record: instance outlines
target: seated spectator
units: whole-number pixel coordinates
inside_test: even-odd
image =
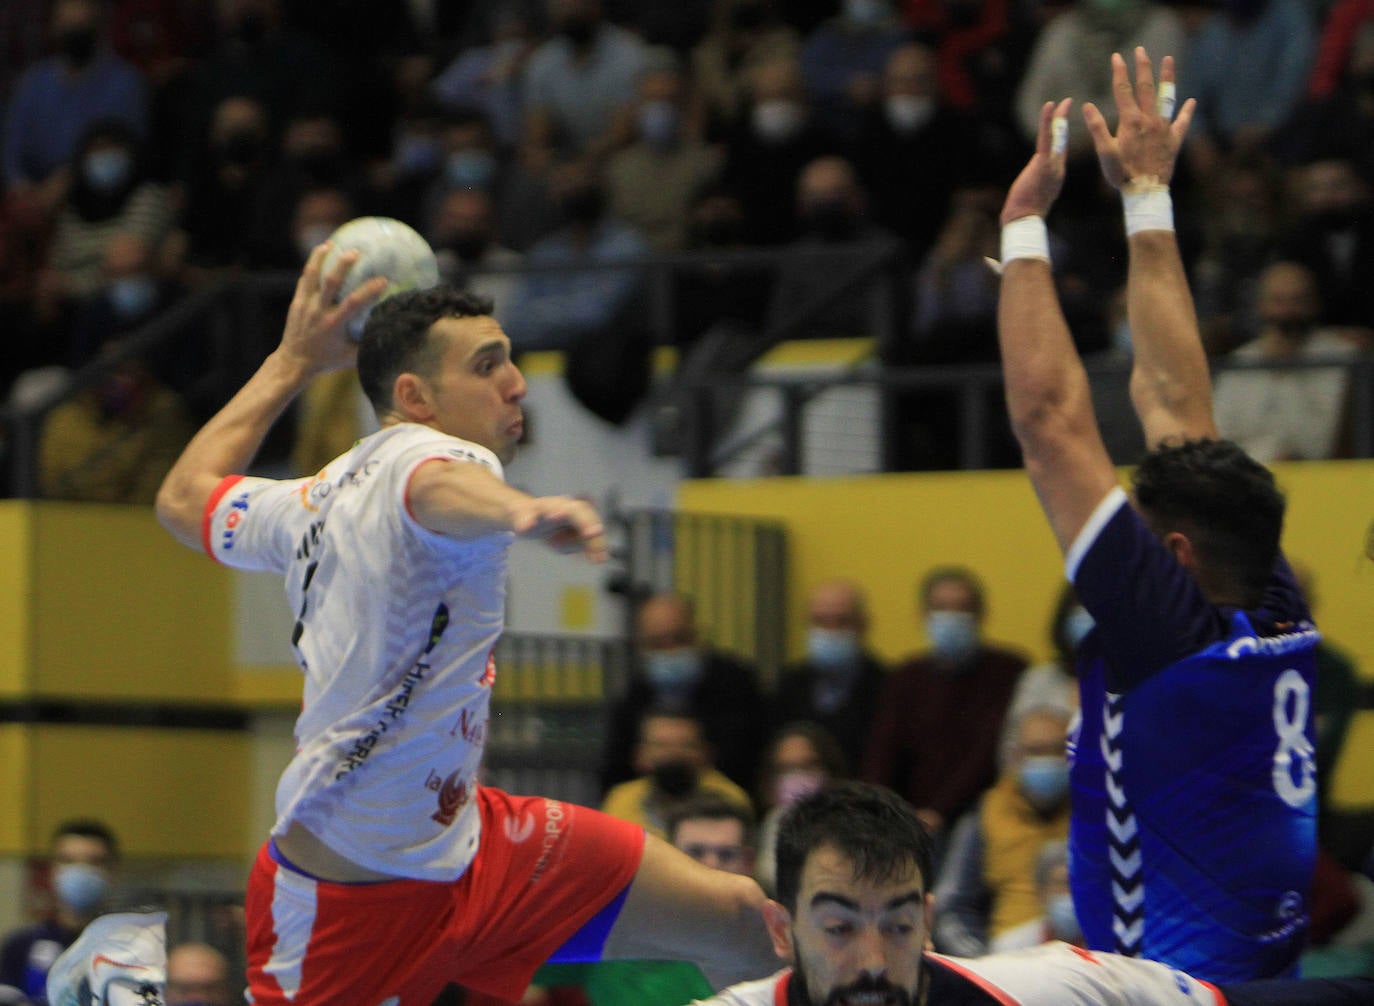
[[[1178,95],[1196,98],[1198,102],[1185,154],[1198,179],[1217,180],[1221,157],[1230,150],[1253,152],[1263,149],[1302,101],[1315,54],[1316,36],[1313,13],[1301,0],[1244,0],[1211,12],[1195,35],[1179,63]],[[1183,52],[1183,48],[1149,48],[1150,53]]]
[[[632,776],[638,720],[650,709],[671,709],[692,716],[703,724],[716,766],[739,785],[752,783],[766,738],[759,729],[760,713],[765,707],[754,667],[707,645],[697,624],[694,603],[683,595],[665,591],[644,600],[635,615],[634,671],[624,696],[612,705],[603,755],[602,777],[604,789]]]
[[[881,100],[862,118],[855,154],[856,167],[872,197],[871,218],[911,244],[914,260],[920,261],[934,242],[957,189],[971,185],[979,176],[990,176],[994,151],[981,151],[976,122],[948,106],[940,92],[933,52],[923,45],[907,43],[892,51],[883,69]]]
[[[229,962],[223,953],[205,943],[184,943],[172,948],[167,956],[166,1006],[235,1006],[236,997],[231,987]]]
[[[692,120],[692,101],[687,82],[669,54],[669,61],[649,68],[639,82],[637,102],[634,107],[634,141],[610,157],[605,174],[612,212],[646,237],[654,252],[680,251],[686,243],[689,206],[695,194],[720,172],[721,152],[702,143]]]
[[[749,78],[757,68],[771,62],[795,60],[800,50],[800,39],[795,29],[781,21],[775,0],[715,0],[710,29],[692,51],[692,77],[703,107],[707,137],[713,139],[732,134],[747,111]]]
[[[726,140],[727,153],[722,176],[726,186],[739,195],[746,212],[745,240],[749,244],[778,244],[795,237],[798,232],[795,216],[796,183],[804,168],[821,156],[837,152],[841,144],[815,120],[804,87],[800,66],[795,59],[774,59],[757,67],[749,77],[748,109]]]
[[[515,149],[519,141],[523,107],[521,83],[526,64],[537,43],[531,18],[524,5],[516,1],[493,5],[490,10],[488,35],[483,42],[462,48],[455,59],[440,71],[430,84],[431,95],[446,109],[455,110],[466,108],[478,109],[489,119],[498,142],[505,150]]]
[[[627,109],[633,100],[636,84],[644,68],[645,46],[636,34],[604,20],[600,0],[548,0],[548,14],[554,35],[539,45],[527,60],[523,83],[525,108],[521,156],[529,169],[539,175],[560,162],[578,161],[595,166],[629,141]]]
[[[49,31],[56,53],[28,67],[16,83],[5,110],[3,141],[0,145],[3,188],[50,212],[58,206],[69,180],[67,169],[91,126],[106,119],[120,122],[135,136],[145,136],[148,120],[146,85],[138,72],[110,49],[102,4],[95,0],[58,0],[52,5]]]
[[[1328,149],[1292,172],[1294,215],[1291,225],[1278,238],[1278,257],[1303,264],[1315,275],[1327,324],[1360,327],[1374,335],[1374,300],[1368,296],[1367,279],[1374,267],[1374,202],[1369,179],[1347,152]]]
[[[196,430],[182,397],[158,380],[144,359],[131,356],[112,366],[106,375],[51,411],[45,419],[39,444],[39,484],[46,498],[91,502],[151,504],[164,477]]]
[[[798,178],[795,195],[799,236],[788,246],[799,254],[785,256],[780,263],[773,304],[770,310],[770,327],[803,323],[791,330],[790,337],[822,337],[835,338],[874,337],[884,331],[884,323],[891,311],[888,286],[880,276],[820,311],[815,309],[815,299],[856,268],[852,256],[855,246],[887,243],[895,249],[896,237],[868,218],[868,197],[849,161],[839,156],[825,156],[808,163]]]
[[[225,99],[216,106],[209,128],[200,145],[193,145],[176,258],[185,264],[185,282],[190,288],[204,285],[227,271],[253,266],[262,248],[262,237],[253,231],[252,224],[261,219],[260,208],[273,159],[267,111],[259,101],[243,95]]]
[[[906,797],[937,841],[944,840],[953,824],[997,779],[999,750],[1006,708],[1026,663],[1022,654],[983,641],[981,627],[988,611],[981,581],[967,568],[938,566],[923,577],[916,598],[930,648],[899,665],[887,680],[865,753],[863,772],[865,779],[895,788]]]
[[[676,809],[667,821],[667,840],[695,860],[713,868],[748,876],[753,876],[755,857],[755,819],[751,809],[713,794],[706,794],[692,799]]]
[[[570,350],[585,343],[594,352],[597,345],[611,338],[613,331],[643,333],[642,273],[633,263],[650,249],[640,233],[607,212],[603,181],[591,171],[565,172],[554,197],[565,222],[562,228],[531,246],[526,259],[530,265],[592,266],[624,262],[630,267],[531,271],[518,285],[508,315],[508,333],[515,351]]]
[[[849,777],[851,768],[836,738],[822,726],[808,721],[795,721],[784,724],[772,737],[764,760],[758,788],[758,804],[763,813],[758,839],[758,847],[754,875],[766,892],[775,894],[776,874],[776,837],[782,815],[791,807],[829,782]]]
[[[818,25],[804,40],[800,61],[803,77],[818,118],[827,130],[847,140],[855,139],[857,125],[868,111],[879,103],[881,95],[880,79],[890,54],[908,40],[908,31],[894,11],[891,0],[845,0],[837,14]]]
[[[993,938],[989,945],[988,952],[997,953],[1018,950],[1054,940],[1082,946],[1083,940],[1069,887],[1068,844],[1063,838],[1046,841],[1035,857],[1034,882],[1040,912],[1038,916]]]
[[[498,242],[496,208],[491,195],[482,189],[456,189],[448,193],[439,204],[430,238],[438,260],[441,278],[445,282],[490,299],[494,305],[493,316],[505,326],[510,320],[518,279],[517,272],[482,272],[486,269],[509,269],[523,262],[523,256]]]
[[[1048,840],[1067,838],[1069,822],[1069,768],[1064,747],[1073,710],[1066,706],[1039,706],[1023,711],[1011,729],[1014,740],[996,783],[957,824],[951,834],[935,895],[936,909],[933,933],[938,949],[958,956],[973,957],[986,953],[994,942],[1027,923],[1041,920],[1043,908],[1036,879],[1036,856]]]
[[[826,729],[839,745],[847,765],[858,766],[886,674],[884,666],[866,645],[869,622],[866,595],[859,583],[839,578],[823,580],[812,589],[807,599],[806,658],[784,668],[777,684],[774,715],[776,722],[810,721]]]
[[[149,178],[143,165],[141,146],[135,134],[119,122],[96,123],[82,140],[72,164],[72,183],[66,200],[58,215],[46,263],[40,311],[50,318],[78,308],[82,302],[96,293],[106,282],[105,265],[109,242],[117,234],[133,234],[155,255],[170,232],[174,221],[174,206],[168,189]]]
[[[74,942],[89,922],[108,909],[115,871],[119,861],[118,843],[112,831],[101,822],[82,819],[63,822],[54,832],[48,850],[54,910],[49,918],[10,933],[0,946],[0,984],[9,985],[40,1002],[46,1002],[46,977],[60,953]]]
[[[916,40],[930,46],[935,53],[940,91],[951,108],[1001,128],[1011,124],[1011,101],[1024,69],[1031,41],[1039,27],[1021,6],[1005,0],[906,0],[902,5],[905,20]],[[1055,9],[1041,4],[1036,12],[1048,12]]]
[[[642,826],[651,833],[666,839],[668,821],[689,800],[708,793],[716,795],[746,809],[751,809],[749,797],[745,791],[713,767],[711,749],[705,738],[702,723],[690,715],[652,711],[641,717],[633,762],[637,777],[613,786],[605,795],[601,808],[605,813]]]
[[[1333,458],[1348,454],[1350,374],[1344,366],[1284,369],[1283,364],[1321,360],[1343,365],[1358,353],[1359,347],[1341,333],[1321,326],[1321,306],[1314,277],[1304,266],[1293,262],[1276,262],[1261,273],[1257,297],[1258,337],[1229,355],[1235,361],[1260,361],[1277,365],[1274,369],[1221,370],[1215,377],[1214,410],[1220,435],[1237,443],[1258,461]]]
[[[1049,631],[1052,655],[1049,660],[1026,669],[1018,681],[1007,709],[1004,737],[1004,752],[1010,752],[1017,744],[1016,732],[1022,715],[1032,709],[1047,707],[1077,710],[1079,698],[1075,672],[1078,648],[1095,624],[1094,620],[1078,600],[1072,584],[1066,581],[1060,590],[1050,618]]]

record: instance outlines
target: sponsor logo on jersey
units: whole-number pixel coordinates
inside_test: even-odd
[[[303,482],[295,492],[300,498],[301,507],[313,513],[318,511],[322,503],[329,495],[334,486],[325,478],[326,472],[322,470]]]
[[[546,798],[544,802],[545,817],[541,845],[541,852],[530,878],[530,884],[538,883],[544,876],[552,864],[553,854],[568,825],[568,814],[562,803]]]
[[[221,546],[224,551],[232,550],[238,526],[242,521],[249,507],[249,492],[243,491],[229,503],[230,509],[224,520],[224,529],[221,533]]]
[[[535,829],[535,821],[533,815],[529,813],[523,813],[518,822],[513,818],[508,818],[503,821],[503,829],[508,840],[514,844],[523,843],[531,837]]]
[[[496,662],[493,647],[488,656],[483,674],[478,683],[481,686],[489,688],[493,686],[496,676]]]
[[[444,779],[437,796],[438,809],[431,819],[445,827],[452,825],[459,811],[468,802],[469,788],[460,771],[455,771]]]

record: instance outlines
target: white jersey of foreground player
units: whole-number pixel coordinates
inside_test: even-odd
[[[1061,942],[1051,942],[1025,950],[970,959],[926,953],[927,966],[944,970],[1008,1006],[1225,1006],[1227,1000],[1212,986],[1158,962],[1087,951]],[[789,967],[766,979],[735,985],[696,1006],[786,1006],[785,983],[793,973]],[[941,1006],[933,998],[929,1006]]]
[[[502,478],[500,460],[484,447],[406,422],[373,433],[311,478],[280,481],[258,478],[226,479],[209,505],[204,545],[214,558],[236,568],[274,571],[285,576],[288,601],[298,620],[291,635],[305,679],[303,701],[295,732],[297,752],[277,787],[275,836],[298,822],[339,854],[373,871],[431,881],[450,881],[462,875],[476,851],[479,827],[475,796],[495,672],[492,650],[502,630],[506,587],[505,557],[514,536],[506,531],[464,541],[426,530],[411,517],[405,497],[414,469],[430,460],[483,465]]]

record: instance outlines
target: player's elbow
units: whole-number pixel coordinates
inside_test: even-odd
[[[197,547],[199,540],[199,527],[203,505],[198,504],[185,480],[176,478],[175,471],[163,481],[156,495],[154,507],[158,522],[180,542],[190,547]]]

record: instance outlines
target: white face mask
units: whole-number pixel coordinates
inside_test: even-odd
[[[932,611],[927,614],[925,628],[931,646],[937,655],[956,664],[961,664],[976,652],[979,642],[979,631],[977,618],[973,613],[958,611]]]
[[[892,129],[897,133],[908,134],[915,132],[923,126],[933,117],[935,110],[935,99],[929,96],[903,95],[893,95],[886,98],[884,107],[887,120]]]
[[[780,142],[790,139],[799,132],[804,122],[804,113],[801,105],[793,101],[782,99],[762,101],[755,106],[752,113],[752,122],[755,133],[761,138],[770,142]]]

